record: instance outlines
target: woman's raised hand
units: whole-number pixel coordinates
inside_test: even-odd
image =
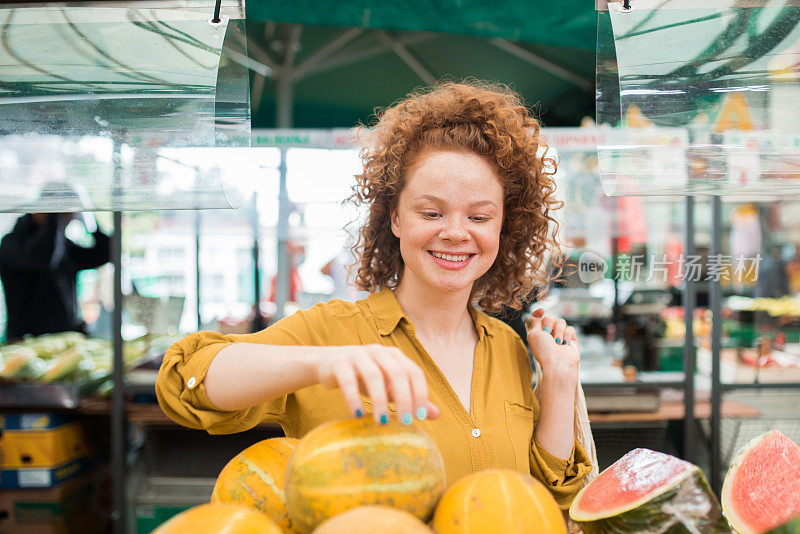
[[[527,331],[527,341],[533,356],[540,365],[545,373],[555,376],[577,376],[580,361],[579,346],[575,329],[567,325],[564,319],[545,315],[542,308],[536,310],[525,320]]]
[[[360,396],[362,392],[370,398],[373,405],[373,417],[377,423],[386,424],[389,418],[388,401],[394,402],[398,420],[405,424],[411,424],[414,416],[420,419],[439,417],[440,411],[428,398],[428,389],[425,375],[421,368],[407,357],[399,348],[376,344],[333,347],[333,353],[328,352],[320,356],[316,363],[317,376],[319,383],[328,388],[340,388],[348,405],[353,413],[360,418],[365,412]]]

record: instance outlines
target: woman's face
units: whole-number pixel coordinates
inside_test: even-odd
[[[401,255],[405,264],[401,282],[422,289],[427,288],[446,291],[471,290],[474,282],[490,269],[497,255],[503,218],[503,190],[497,171],[487,160],[475,154],[445,151],[426,151],[419,155],[414,165],[410,168],[396,208],[391,214],[391,225],[394,235],[399,238]]]

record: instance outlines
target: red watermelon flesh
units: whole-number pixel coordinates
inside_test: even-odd
[[[790,521],[800,514],[800,446],[778,431],[772,431],[753,440],[738,453],[725,479],[723,486],[721,499],[724,512],[732,527],[741,534],[761,534]]]
[[[685,476],[694,470],[694,466],[690,463],[666,454],[646,449],[635,449],[627,454],[603,472],[581,493],[576,501],[582,515],[588,516],[598,514],[606,516],[614,515],[615,511],[631,509],[644,500],[648,500],[658,494],[660,488],[669,489],[671,481]]]

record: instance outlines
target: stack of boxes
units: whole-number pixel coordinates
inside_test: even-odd
[[[70,415],[39,413],[0,413],[0,517],[0,534],[58,534],[75,532],[88,533],[101,532],[108,524],[111,499],[111,487],[109,473],[102,459],[101,449],[95,440],[87,439],[87,429],[79,419]]]

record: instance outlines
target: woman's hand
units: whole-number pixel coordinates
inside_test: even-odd
[[[580,360],[579,345],[574,328],[566,325],[564,319],[544,315],[544,310],[540,308],[534,311],[525,321],[527,329],[527,341],[533,356],[542,368],[546,376],[553,378],[562,378],[577,379]]]
[[[396,408],[398,421],[409,425],[415,415],[419,419],[439,417],[440,411],[428,398],[428,389],[425,375],[421,368],[396,347],[388,347],[379,344],[333,347],[334,353],[328,352],[318,358],[316,365],[317,382],[328,388],[340,388],[349,407],[356,416],[360,417],[365,413],[359,394],[363,392],[372,400],[375,422],[383,424],[389,423],[388,401],[393,401]]]

